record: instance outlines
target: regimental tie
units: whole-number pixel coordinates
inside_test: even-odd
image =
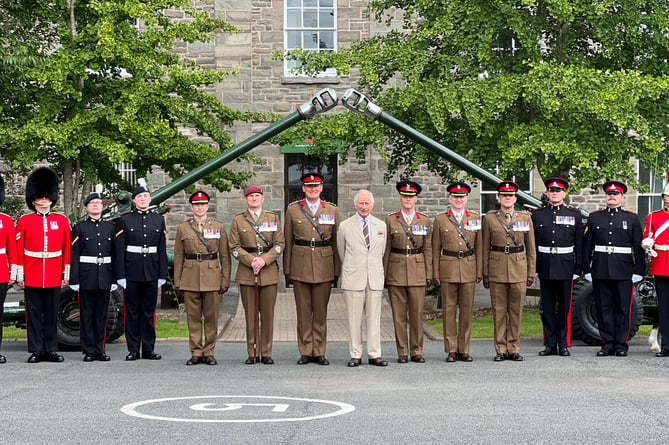
[[[367,249],[371,248],[370,247],[370,242],[369,229],[368,224],[366,219],[363,219],[363,234],[365,241]]]

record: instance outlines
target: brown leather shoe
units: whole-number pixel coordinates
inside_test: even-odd
[[[217,362],[214,356],[205,356],[204,359],[204,363],[208,365],[217,365]]]
[[[448,363],[453,363],[457,361],[457,353],[455,352],[450,352],[445,360]]]
[[[319,357],[315,357],[314,359],[317,364],[325,366],[329,365],[329,362],[327,358],[323,356],[317,356]]]
[[[419,354],[411,357],[411,361],[415,363],[425,363],[425,360],[423,356]]]
[[[471,362],[473,361],[473,357],[467,353],[459,353],[458,356],[458,360],[460,361],[467,362]]]
[[[495,355],[494,360],[496,362],[501,362],[506,360],[506,355],[501,353],[499,353]]]
[[[201,363],[201,357],[199,356],[191,356],[191,358],[186,361],[186,365],[189,366],[196,365],[200,363]]]
[[[376,357],[378,358],[371,358],[367,361],[370,365],[379,366],[383,367],[388,365],[388,362],[386,361],[381,357]]]
[[[518,361],[523,361],[523,356],[518,353],[511,353],[507,354],[507,360]]]
[[[404,355],[399,355],[397,361],[399,363],[404,364],[408,363],[408,356]]]
[[[301,355],[297,362],[298,365],[303,365],[307,364],[311,361],[311,357],[305,355]]]

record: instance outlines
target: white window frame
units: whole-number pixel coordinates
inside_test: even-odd
[[[123,163],[115,164],[115,166],[119,173],[122,178],[130,184],[136,184],[136,170],[132,163],[124,162]]]
[[[662,173],[662,178],[658,178],[656,174],[649,168],[645,167],[640,161],[636,160],[636,178],[638,182],[643,182],[647,183],[651,191],[649,193],[637,192],[637,198],[636,207],[638,215],[642,223],[647,215],[652,212],[662,208],[662,193],[664,186],[667,182],[666,171]]]
[[[337,0],[284,0],[284,51],[287,53],[297,47],[290,43],[296,39],[289,38],[289,34],[298,32],[302,34],[299,40],[301,44],[297,48],[321,52],[322,51],[337,51]],[[317,44],[314,48],[308,47],[303,43],[306,35],[311,34],[314,41],[322,42],[323,40],[320,35],[321,32],[326,33],[332,33],[332,48],[322,48]],[[285,59],[284,62],[284,75],[288,77],[305,77],[306,75],[301,73],[297,73],[291,70],[297,65],[297,61]],[[329,12],[332,16],[333,26],[320,26],[320,14]],[[318,23],[315,27],[304,25],[304,17],[310,13],[315,14],[315,18]],[[335,68],[329,68],[324,71],[317,74],[316,77],[335,77],[337,74]],[[299,12],[300,20],[300,24],[289,23],[289,16],[294,17]],[[332,1],[332,6],[321,6],[319,4]]]

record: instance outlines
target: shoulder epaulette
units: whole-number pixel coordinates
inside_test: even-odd
[[[622,209],[620,209],[624,212],[631,214],[635,216],[638,216],[638,214],[634,212],[628,210]]]
[[[234,215],[234,217],[240,216],[244,214],[247,211],[241,211],[243,212],[239,212]],[[193,218],[189,219],[189,221],[193,220],[191,219]]]
[[[326,201],[322,200],[320,200],[324,203],[329,204],[335,207],[337,207],[337,205],[331,202]]]
[[[300,203],[303,200],[297,200],[292,202],[288,205],[289,207]]]
[[[418,214],[424,217],[429,219],[430,218],[427,214],[420,212],[415,212]]]
[[[580,213],[580,209],[576,208],[577,207],[565,206],[565,208],[571,211],[578,212]]]

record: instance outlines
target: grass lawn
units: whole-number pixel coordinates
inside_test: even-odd
[[[187,324],[172,320],[166,320],[156,319],[156,334],[157,338],[189,338]],[[10,326],[12,327],[4,327],[3,332],[3,339],[26,339],[26,330]]]

